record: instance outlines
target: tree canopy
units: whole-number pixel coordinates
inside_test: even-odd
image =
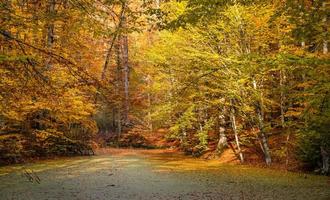
[[[312,169],[320,169],[324,173],[329,173],[330,139],[330,104],[329,100],[330,80],[328,43],[329,37],[329,4],[323,0],[277,0],[273,1],[207,0],[158,1],[147,0],[86,0],[80,1],[60,0],[35,1],[31,0],[5,0],[0,3],[0,154],[0,160],[7,162],[18,162],[26,157],[75,154],[89,152],[99,137],[110,137],[110,142],[119,142],[122,135],[139,126],[152,133],[160,128],[168,130],[165,137],[183,150],[197,156],[212,151],[219,153],[230,147],[242,162],[251,161],[256,155],[269,165],[274,162],[284,164],[288,167],[299,161]]]

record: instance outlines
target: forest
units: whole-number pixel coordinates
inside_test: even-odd
[[[330,3],[325,0],[0,0],[0,199],[190,199],[325,199],[330,199],[329,181],[330,149],[330,78],[329,29]]]
[[[30,162],[36,159],[93,154],[99,149],[107,147],[166,148],[175,148],[188,156],[221,159],[222,154],[229,151],[243,164],[329,175],[330,142],[330,56],[328,51],[330,3],[324,0],[81,0],[0,0],[0,165]]]

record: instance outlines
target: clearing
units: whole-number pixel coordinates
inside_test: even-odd
[[[236,164],[225,164],[214,160],[209,161],[188,157],[176,152],[168,150],[157,150],[111,149],[99,152],[97,156],[85,157],[63,158],[54,160],[40,161],[31,164],[0,167],[0,199],[4,200],[11,199],[22,199],[26,200],[33,199],[44,200],[59,199],[79,200],[90,199],[149,199],[245,199],[304,199],[313,200],[330,199],[330,186],[328,177],[317,176],[258,168]]]

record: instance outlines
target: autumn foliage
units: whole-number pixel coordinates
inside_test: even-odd
[[[136,141],[146,147],[145,133],[152,133],[161,128],[167,130],[163,135],[169,143],[189,153],[200,156],[211,151],[219,155],[227,148],[231,149],[242,163],[256,160],[263,161],[268,165],[275,163],[291,168],[302,166],[325,173],[329,172],[330,142],[329,127],[330,103],[329,98],[330,80],[328,44],[329,36],[328,3],[324,1],[298,1],[294,0],[276,1],[259,0],[255,1],[205,1],[201,0],[163,1],[117,0],[112,1],[94,0],[75,1],[61,0],[34,1],[29,0],[0,2],[0,126],[0,159],[4,162],[17,162],[25,158],[36,156],[90,154],[93,139],[103,136],[105,144],[134,146]],[[142,134],[136,133],[130,135],[138,126]]]

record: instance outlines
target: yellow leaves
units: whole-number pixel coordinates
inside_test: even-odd
[[[7,112],[2,113],[6,116],[6,117],[10,119],[19,121],[22,120],[22,117],[19,113],[12,110],[11,110]]]
[[[29,100],[24,101],[22,105],[22,111],[25,112],[29,112],[43,109],[47,109],[51,110],[52,108],[52,106],[47,102],[43,101],[39,101],[33,102],[33,101],[29,99]]]
[[[306,88],[304,89],[309,88],[315,85],[317,82],[313,80],[309,81],[307,81],[300,83],[299,83],[295,86],[298,88]]]
[[[52,89],[48,86],[43,86],[37,81],[33,80],[23,80],[16,77],[6,75],[7,71],[0,68],[0,76],[3,77],[0,81],[0,89],[2,88],[6,89],[5,96],[0,96],[0,115],[3,115],[5,118],[16,121],[24,121],[29,114],[44,110],[48,110],[56,118],[65,121],[66,123],[84,121],[89,120],[91,115],[95,112],[95,108],[93,100],[88,97],[93,93],[87,95],[87,92],[93,91],[93,87],[73,87],[75,79],[65,70],[54,65],[54,68],[46,72],[52,85]],[[23,71],[18,71],[23,75]],[[23,83],[24,87],[20,88]],[[71,87],[66,88],[67,85]]]
[[[285,116],[288,117],[299,117],[301,115],[302,111],[296,111],[293,110],[286,112]]]
[[[231,47],[227,50],[235,54],[246,53],[262,53],[269,50],[269,44],[273,43],[275,38],[278,33],[274,31],[274,27],[270,26],[270,21],[272,17],[275,13],[275,9],[271,6],[265,5],[252,5],[248,6],[236,4],[236,5],[229,6],[225,10],[221,11],[220,15],[224,15],[226,19],[217,21],[214,30],[220,28],[218,32],[219,35],[225,35],[227,45]]]
[[[75,88],[71,89],[70,89],[64,93],[62,97],[58,100],[59,103],[57,109],[58,113],[61,117],[63,119],[66,121],[79,121],[89,117],[95,112],[95,107],[93,103],[87,98],[84,96],[82,92]]]
[[[186,10],[186,6],[187,2],[185,1],[170,1],[168,2],[162,2],[161,7],[162,10],[166,13],[167,13],[166,18],[167,21],[172,21],[176,19],[177,19],[177,17],[183,14]]]
[[[45,130],[36,130],[32,133],[36,136],[37,140],[42,141],[50,137],[51,136],[56,137],[60,137],[64,135],[62,132],[58,132],[57,130],[53,129],[47,129]]]
[[[289,108],[289,110],[285,113],[285,117],[299,117],[301,116],[305,109],[304,107],[297,107],[295,108]]]

